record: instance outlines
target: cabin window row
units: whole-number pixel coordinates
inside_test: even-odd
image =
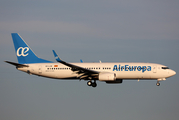
[[[68,70],[69,69],[70,70],[72,68],[46,68],[49,70]]]
[[[137,70],[144,69],[144,70],[148,68],[136,68],[138,67],[134,68],[127,68],[121,67],[123,68],[117,68],[118,69],[124,70],[124,69],[128,70],[129,69],[134,70],[139,69]],[[113,69],[117,69],[115,68],[113,68]]]
[[[47,70],[70,70],[72,68],[47,68]],[[90,69],[88,70],[92,69],[96,69],[96,70],[100,69],[100,67],[98,68],[84,68],[86,69]],[[108,67],[107,67],[103,67],[103,69],[112,69]]]
[[[100,69],[100,67],[98,68],[84,68],[87,69]],[[103,69],[112,69],[108,67],[107,67],[103,67]]]

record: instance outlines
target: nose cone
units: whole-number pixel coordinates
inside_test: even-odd
[[[171,70],[170,73],[171,76],[173,76],[177,73],[173,70]]]
[[[176,73],[175,70],[174,72],[173,70],[173,77]]]

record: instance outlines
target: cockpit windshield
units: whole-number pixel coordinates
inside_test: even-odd
[[[162,67],[162,69],[169,69],[169,67]]]

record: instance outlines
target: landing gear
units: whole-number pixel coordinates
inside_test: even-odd
[[[88,81],[87,84],[89,86],[93,85],[92,84],[92,81]]]
[[[155,84],[158,86],[160,86],[160,83],[158,82]]]
[[[96,81],[95,83],[94,81],[92,84],[92,87],[96,87],[97,85]]]
[[[92,82],[93,81],[88,81],[87,84],[89,86],[96,87],[97,85],[96,81]]]

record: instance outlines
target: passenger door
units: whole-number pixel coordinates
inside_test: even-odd
[[[153,73],[156,73],[157,71],[157,66],[153,66]]]
[[[43,66],[39,65],[39,74],[42,74],[42,67]]]

